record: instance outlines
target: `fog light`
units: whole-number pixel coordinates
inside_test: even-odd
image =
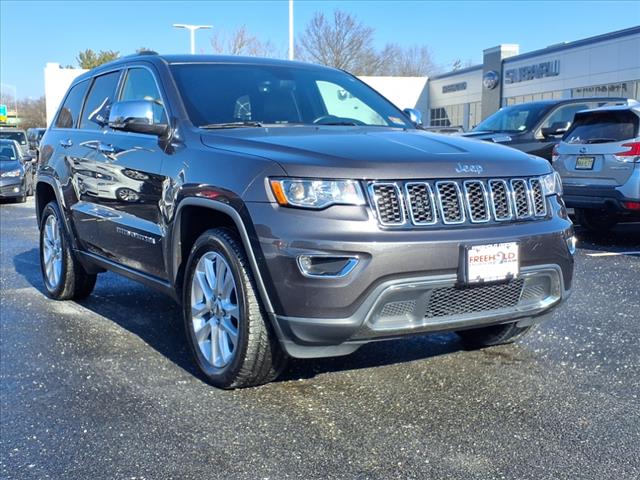
[[[571,255],[574,255],[576,251],[577,242],[577,238],[574,236],[572,236],[568,238],[567,237],[566,242],[568,250]]]
[[[316,255],[300,255],[297,259],[298,266],[302,274],[308,277],[339,278],[348,275],[354,269],[358,262],[357,257],[347,257]]]

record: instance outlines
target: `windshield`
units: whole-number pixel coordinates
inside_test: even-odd
[[[0,156],[7,157],[8,160],[15,161],[18,156],[14,144],[9,142],[0,142]]]
[[[524,132],[532,129],[552,105],[545,103],[527,103],[503,108],[499,110],[476,126],[473,130],[478,131],[507,132],[511,133]]]
[[[235,126],[269,124],[363,125],[408,128],[414,128],[399,110],[362,82],[343,72],[317,68],[263,65],[186,63],[171,65],[173,74],[191,121],[197,126],[213,128],[217,125]]]
[[[570,143],[599,143],[618,142],[633,139],[639,135],[639,117],[630,111],[601,111],[599,112],[587,112],[576,115],[574,124],[565,135],[563,141]]]
[[[9,139],[18,141],[21,145],[26,145],[26,136],[24,132],[20,131],[14,131],[2,130],[4,131],[0,131],[0,138]]]

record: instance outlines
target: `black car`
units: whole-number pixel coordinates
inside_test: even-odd
[[[605,105],[623,104],[627,102],[627,98],[595,97],[593,98],[579,98],[559,100],[546,100],[514,105],[502,108],[484,120],[470,131],[462,135],[468,137],[498,143],[512,147],[527,153],[541,157],[551,161],[553,148],[567,131],[571,125],[574,116],[578,111],[595,108]]]
[[[6,139],[0,139],[0,198],[5,199],[16,199],[21,202],[25,202],[27,197],[34,194],[34,165],[32,157],[24,155],[17,141]]]
[[[15,140],[19,144],[20,148],[24,154],[29,155],[29,144],[27,138],[27,134],[25,130],[16,127],[10,126],[4,126],[0,128],[0,139],[4,139]]]
[[[215,56],[163,56],[147,54],[120,59],[83,74],[73,82],[42,142],[36,201],[40,233],[40,259],[45,293],[56,300],[77,299],[90,295],[100,271],[114,271],[161,290],[181,304],[186,337],[198,366],[214,385],[227,388],[260,384],[275,378],[288,356],[308,358],[350,354],[365,343],[425,332],[455,331],[468,346],[482,347],[515,341],[544,319],[568,296],[572,282],[574,245],[573,228],[562,202],[559,178],[547,161],[498,145],[421,131],[405,114],[357,78],[337,69],[281,60]]]

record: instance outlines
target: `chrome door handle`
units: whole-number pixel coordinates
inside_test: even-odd
[[[113,153],[115,152],[115,148],[111,145],[100,143],[97,148],[98,151],[102,153]]]
[[[70,138],[66,140],[60,140],[59,143],[63,148],[68,148],[72,146],[73,144],[73,143]]]

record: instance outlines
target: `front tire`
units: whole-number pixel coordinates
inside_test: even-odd
[[[258,298],[254,280],[242,245],[232,231],[220,228],[208,230],[197,239],[190,253],[186,268],[183,292],[183,315],[187,339],[199,368],[214,386],[226,389],[254,386],[273,381],[284,367],[286,359]]]
[[[458,331],[456,332],[461,339],[464,346],[469,349],[476,349],[512,343],[528,334],[534,329],[535,325],[523,327],[518,327],[515,322],[507,324],[503,324]]]
[[[45,206],[42,214],[40,226],[40,258],[41,270],[45,288],[45,292],[48,297],[58,300],[79,299],[87,297],[92,291],[96,282],[96,275],[87,273],[73,256],[70,240],[64,226],[60,210],[56,202],[52,201]]]
[[[608,231],[614,227],[618,222],[618,216],[603,210],[581,209],[575,209],[575,215],[578,223],[590,231],[596,233],[603,233]]]

